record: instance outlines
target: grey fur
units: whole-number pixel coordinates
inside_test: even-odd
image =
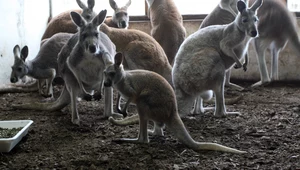
[[[234,21],[235,18],[238,12],[236,5],[239,0],[221,0],[220,2],[214,9],[210,14],[208,14],[202,22],[199,29],[200,29],[213,25],[221,25],[228,24]],[[194,107],[191,112],[194,115],[202,113],[204,113],[205,110],[210,109],[211,109],[211,107],[205,108],[203,106],[203,100],[210,100],[212,97],[212,92],[208,92],[200,95],[207,98],[202,98],[198,96],[195,102]],[[226,78],[225,85],[234,87],[241,90],[243,88],[235,84],[231,83],[230,84],[230,79],[231,69],[228,69],[226,73]],[[247,68],[248,60],[248,55],[246,54],[245,58],[245,62],[243,65],[244,70],[248,69]]]
[[[58,33],[48,39],[45,39],[42,43],[39,51],[36,57],[32,60],[26,61],[27,56],[29,52],[27,46],[23,47],[21,51],[18,45],[15,46],[13,50],[14,54],[14,65],[12,66],[11,79],[10,77],[11,83],[15,83],[25,76],[28,76],[34,78],[38,81],[38,87],[40,94],[46,97],[53,97],[53,90],[52,83],[53,79],[60,75],[56,75],[57,71],[57,56],[60,51],[65,44],[73,34],[65,33]],[[19,90],[23,88],[25,93],[28,89],[28,85],[15,85],[16,87],[15,92],[20,92],[23,90]],[[14,92],[13,87],[8,92]],[[43,83],[46,83],[44,88]],[[36,86],[36,83],[31,85]]]
[[[278,58],[281,51],[285,46],[289,42],[292,48],[297,55],[300,56],[300,44],[297,32],[298,28],[296,18],[287,8],[284,0],[264,0],[264,4],[260,8],[257,13],[259,20],[258,28],[260,36],[254,39],[254,45],[256,53],[258,60],[260,75],[260,81],[252,85],[254,87],[266,84],[270,83],[269,82],[278,80]],[[269,77],[267,67],[265,61],[265,52],[268,48],[270,49],[272,61],[271,64],[271,72]],[[253,0],[249,0],[249,4],[253,4]]]
[[[248,44],[251,38],[258,36],[257,27],[257,23],[256,10],[250,10],[243,1],[238,1],[237,5],[239,12],[233,23],[226,25],[214,25],[199,30],[186,39],[181,46],[176,56],[172,72],[173,82],[180,116],[184,117],[188,114],[197,96],[210,90],[214,91],[216,97],[215,116],[224,116],[227,114],[224,102],[224,94],[225,72],[235,65],[236,68],[241,68],[242,64],[239,60],[243,58],[248,48]],[[256,3],[261,4],[263,0],[257,0]]]
[[[115,46],[107,36],[107,35],[99,31],[98,27],[104,20],[106,16],[106,10],[102,10],[91,22],[86,22],[78,13],[74,12],[71,13],[72,19],[79,28],[79,32],[69,39],[68,43],[64,46],[59,54],[58,59],[59,72],[61,73],[65,83],[65,85],[59,97],[56,101],[49,103],[41,103],[18,105],[14,105],[15,108],[25,109],[44,110],[52,111],[61,109],[71,103],[71,108],[72,122],[75,124],[80,124],[80,120],[77,108],[77,97],[81,97],[86,94],[92,94],[94,90],[101,91],[103,82],[103,71],[106,65],[113,63],[113,58],[110,56],[114,56],[116,52]],[[105,103],[104,116],[108,117],[112,115],[112,95],[113,91],[112,88],[105,88],[104,92],[105,98]]]

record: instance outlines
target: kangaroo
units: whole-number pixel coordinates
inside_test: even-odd
[[[226,25],[214,25],[199,30],[188,37],[181,46],[175,58],[175,63],[172,70],[173,84],[174,84],[176,97],[178,104],[179,113],[182,117],[187,115],[195,99],[200,94],[212,90],[216,95],[215,104],[216,102],[214,115],[218,117],[224,116],[228,114],[240,114],[237,112],[226,112],[224,101],[224,91],[225,75],[226,71],[235,65],[236,68],[241,68],[242,64],[239,60],[244,57],[248,48],[248,44],[250,40],[258,35],[257,24],[258,19],[256,13],[262,3],[262,0],[257,0],[249,9],[243,1],[237,1],[237,8],[239,12],[234,21]]]
[[[211,25],[219,25],[228,24],[234,21],[238,11],[236,7],[237,1],[240,1],[238,0],[221,0],[217,7],[208,15],[207,15],[201,24],[199,29],[204,28]],[[235,88],[241,90],[244,88],[240,86],[230,82],[231,69],[229,69],[226,73],[226,78],[225,85],[234,87]],[[243,67],[244,71],[247,71],[248,59],[249,61],[247,53],[245,56],[245,62],[243,63]],[[247,3],[248,0],[242,0],[246,3]]]
[[[71,19],[70,14],[71,11],[66,11],[62,13],[61,13],[50,20],[44,33],[42,37],[42,40],[48,38],[49,38],[55,34],[60,32],[75,33],[78,31],[76,26],[73,23]],[[80,0],[76,0],[77,3],[81,9],[82,10],[72,10],[78,13],[81,13],[82,17],[89,21],[95,17],[97,15],[96,14],[93,10],[95,4],[95,0],[88,0],[87,2],[87,6]]]
[[[213,11],[205,17],[203,21],[202,21],[199,29],[200,29],[213,25],[221,25],[228,24],[234,21],[236,16],[238,12],[236,5],[238,0],[221,0],[219,4],[215,7]],[[205,111],[205,110],[212,109],[211,107],[204,108],[203,105],[203,100],[206,101],[211,99],[213,95],[212,91],[208,91],[207,93],[201,94],[197,98],[195,102],[194,106],[191,112],[191,114],[195,115],[206,112]],[[225,85],[227,86],[231,86],[237,89],[241,90],[244,89],[240,86],[230,82],[230,78],[231,70],[230,68],[226,73],[226,78]],[[245,61],[243,64],[243,68],[245,72],[247,69],[248,60],[248,56],[246,53],[245,57]]]
[[[258,11],[257,15],[260,21],[259,20],[258,26],[259,36],[253,40],[257,58],[258,60],[260,75],[261,80],[253,84],[252,87],[255,87],[267,84],[273,81],[279,80],[278,75],[278,58],[280,53],[285,47],[288,41],[290,42],[292,49],[300,56],[300,44],[297,32],[297,24],[295,18],[291,12],[287,8],[283,1],[284,0],[264,0],[264,3]],[[269,47],[272,59],[271,66],[271,72],[269,76],[265,60],[265,52]],[[249,4],[253,4],[254,2],[253,0],[249,0]]]
[[[184,40],[186,36],[186,31],[183,25],[182,17],[177,8],[173,0],[146,0],[149,8],[151,25],[152,25],[151,34],[157,42],[161,45],[165,52],[168,58],[170,64],[173,65],[175,56],[181,44]]]
[[[122,64],[123,58],[122,53],[117,53],[115,56],[115,63],[107,67],[104,72],[105,78],[104,86],[109,87],[113,86],[115,88],[127,99],[127,102],[135,103],[137,107],[140,127],[138,138],[134,139],[123,138],[118,140],[122,142],[137,143],[149,143],[147,125],[148,127],[148,121],[153,121],[155,125],[154,134],[163,136],[163,131],[162,129],[164,125],[172,131],[179,141],[196,151],[205,150],[211,150],[238,153],[246,153],[245,151],[241,151],[214,143],[202,143],[194,141],[189,134],[178,114],[175,95],[172,86],[161,76],[154,72],[146,70],[135,70],[125,71]],[[112,123],[117,124],[122,123],[122,121],[126,121],[126,119],[116,121],[113,117],[108,118]]]
[[[107,18],[106,19],[104,23],[108,25],[110,27],[118,28],[122,28],[127,29],[129,25],[129,21],[128,8],[131,4],[131,0],[128,1],[125,5],[126,6],[119,7],[115,1],[113,0],[109,0],[110,5],[114,12],[112,16]]]
[[[94,90],[100,91],[103,84],[103,72],[106,65],[113,63],[113,58],[110,56],[114,56],[116,52],[115,46],[106,35],[98,30],[98,26],[102,24],[106,16],[107,10],[103,10],[90,22],[88,22],[76,12],[70,12],[73,22],[79,27],[79,32],[72,36],[62,49],[58,56],[58,64],[59,70],[65,82],[65,85],[59,97],[56,101],[47,103],[24,104],[22,105],[13,105],[13,107],[20,109],[47,110],[52,111],[61,109],[71,103],[71,107],[72,123],[79,125],[80,121],[77,108],[77,97],[81,97],[86,94],[92,94]],[[105,94],[105,103],[104,116],[108,117],[112,115],[112,98],[113,88],[105,88],[104,92]]]
[[[11,83],[16,83],[25,76],[28,76],[36,79],[38,83],[29,85],[16,85],[9,90],[7,88],[5,92],[22,92],[22,88],[24,93],[30,89],[38,89],[40,94],[45,97],[53,97],[53,90],[52,83],[54,78],[60,75],[55,73],[57,73],[58,66],[57,61],[57,56],[62,48],[73,34],[65,33],[58,33],[48,39],[45,39],[42,43],[39,51],[36,57],[32,60],[26,61],[29,51],[27,46],[24,46],[21,51],[19,45],[16,45],[13,50],[14,56],[14,63],[12,67],[12,70],[10,78]],[[43,84],[45,81],[45,89],[43,89]],[[29,87],[33,85],[35,87]]]
[[[172,85],[172,74],[171,76],[172,67],[168,61],[167,57],[164,51],[154,38],[147,34],[141,31],[132,29],[117,29],[112,27],[108,27],[106,24],[102,24],[100,28],[101,31],[108,35],[111,40],[116,46],[118,52],[122,52],[124,56],[124,68],[128,70],[141,69],[153,71],[161,75]],[[120,106],[120,95],[119,95],[116,106],[117,111],[125,116],[128,114],[126,112],[127,104],[121,111]]]

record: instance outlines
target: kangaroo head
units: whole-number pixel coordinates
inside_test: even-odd
[[[106,16],[107,11],[106,10],[102,10],[98,15],[93,18],[91,22],[87,22],[81,15],[75,12],[71,12],[71,17],[74,23],[78,26],[79,30],[79,36],[78,41],[80,46],[81,46],[84,51],[84,53],[87,52],[92,54],[99,53],[100,51],[100,42],[101,44],[100,37],[100,33],[98,29],[98,26],[102,24]]]
[[[252,37],[254,37],[258,36],[257,26],[258,18],[256,14],[257,14],[257,11],[262,4],[263,0],[256,0],[256,2],[249,8],[247,8],[247,6],[245,2],[241,0],[237,2],[237,8],[239,12],[238,16],[236,18],[235,22],[236,22],[238,27],[241,31],[246,32],[246,34]]]
[[[105,87],[109,87],[115,84],[121,80],[123,76],[122,74],[124,70],[123,69],[122,63],[123,61],[123,57],[122,53],[117,53],[114,59],[115,63],[108,66],[106,68],[104,71],[105,78],[104,85]]]
[[[14,65],[10,68],[12,68],[12,70],[10,78],[11,83],[15,83],[20,79],[24,77],[24,76],[28,74],[28,68],[25,62],[26,59],[28,55],[28,47],[26,46],[23,47],[21,51],[19,45],[17,45],[13,48],[14,58]]]
[[[109,0],[110,5],[114,11],[114,13],[112,17],[113,22],[119,27],[117,28],[127,28],[129,24],[129,20],[128,11],[127,13],[128,8],[131,4],[131,0],[128,1],[126,5],[122,7],[118,7],[118,6],[114,0]]]
[[[77,3],[82,10],[82,12],[81,16],[87,21],[91,21],[96,15],[96,14],[93,10],[93,8],[95,4],[95,0],[88,0],[87,3],[88,6],[87,6],[80,0],[76,0],[77,2]]]

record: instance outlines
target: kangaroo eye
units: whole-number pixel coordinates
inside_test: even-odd
[[[95,37],[99,37],[97,36],[100,34],[96,33],[94,35]]]
[[[90,20],[91,16],[89,15],[85,16],[86,21],[87,20]]]
[[[111,72],[110,71],[109,76],[114,77],[115,76],[115,72]]]
[[[21,66],[20,68],[19,66],[17,69],[18,72],[21,72],[22,70]]]
[[[247,23],[249,21],[247,20],[249,19],[246,18],[242,19],[243,24],[244,23]]]
[[[87,36],[87,34],[82,34],[82,39],[85,39]]]

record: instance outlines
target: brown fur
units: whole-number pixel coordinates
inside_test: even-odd
[[[172,81],[171,72],[172,68],[168,61],[165,53],[161,47],[152,37],[147,34],[139,30],[129,29],[130,30],[111,28],[104,24],[102,24],[100,28],[102,32],[108,35],[108,36],[116,46],[118,52],[122,52],[125,58],[124,65],[125,69],[131,69],[129,70],[137,69],[141,69],[153,71],[161,75],[172,85]]]
[[[121,142],[144,143],[149,143],[148,134],[148,121],[153,121],[155,125],[153,133],[157,135],[163,136],[163,131],[162,129],[164,125],[171,130],[178,140],[190,148],[196,151],[205,150],[211,150],[236,153],[246,153],[246,152],[227,147],[214,143],[208,143],[204,142],[202,143],[194,141],[188,132],[178,114],[177,105],[175,95],[173,90],[169,83],[161,76],[159,74],[146,70],[136,70],[124,71],[122,64],[123,56],[118,53],[115,57],[115,64],[108,66],[104,71],[106,79],[104,85],[108,87],[112,86],[118,90],[122,95],[125,98],[129,101],[136,104],[138,112],[140,125],[139,135],[137,139],[130,139],[124,138],[120,139]],[[126,123],[127,119],[120,120],[116,120],[111,117],[109,119],[113,124],[118,124],[124,120]],[[138,116],[132,116],[136,118]]]
[[[104,22],[107,26],[111,27],[118,28],[117,24],[113,22],[112,17],[107,17],[105,21]]]
[[[177,8],[173,0],[155,0],[151,6],[150,9],[150,15],[151,23],[152,27],[151,34],[162,47],[164,50],[168,58],[170,64],[173,65],[175,56],[180,46],[184,40],[186,35],[186,31],[183,25],[182,17]]]
[[[42,40],[52,37],[55,34],[61,32],[71,33],[75,33],[79,30],[77,30],[77,26],[73,23],[70,16],[71,9],[62,13],[51,19],[47,26],[47,27],[42,37]],[[81,14],[82,12],[82,10],[71,10],[73,11],[74,11]]]

